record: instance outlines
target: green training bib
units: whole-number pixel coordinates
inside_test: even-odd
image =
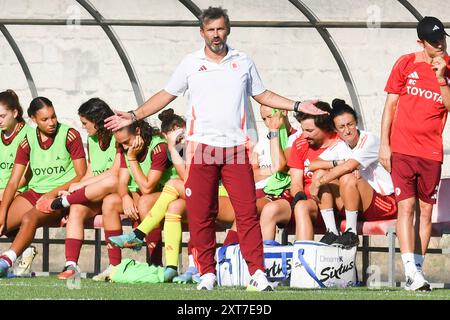
[[[110,169],[113,165],[116,154],[116,141],[113,135],[111,139],[108,148],[104,151],[101,149],[99,141],[97,136],[88,136],[88,142],[89,158],[92,171],[95,177],[96,176]]]
[[[19,145],[23,140],[27,133],[33,131],[33,128],[27,124],[24,125],[14,138],[12,142],[8,145],[4,144],[2,139],[0,137],[0,189],[5,189],[12,172],[17,150]],[[27,190],[28,186],[24,186],[18,189],[19,192],[23,192]]]
[[[37,129],[33,132],[27,135],[28,142],[30,146],[30,165],[32,172],[32,177],[29,183],[29,188],[38,193],[46,193],[66,183],[75,177],[76,173],[74,167],[73,162],[67,149],[66,144],[67,135],[70,127],[64,124],[59,124],[58,126],[56,135],[50,148],[46,150],[42,149],[39,143],[38,138]]]

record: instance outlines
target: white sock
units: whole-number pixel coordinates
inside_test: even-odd
[[[12,250],[10,249],[3,253],[3,255],[7,256],[11,261],[13,265],[17,258],[17,254]]]
[[[416,263],[415,265],[414,253],[403,253],[401,256],[404,265],[405,275],[408,276],[412,276],[417,270]]]
[[[195,267],[195,265],[193,255],[188,255],[188,263],[189,261],[188,267]]]
[[[61,198],[63,207],[66,208],[70,206],[70,204],[67,199],[67,196],[62,196]]]
[[[422,270],[424,261],[424,256],[423,256],[419,254],[414,254],[414,261],[416,266],[418,270]]]
[[[339,235],[339,233],[337,229],[336,224],[333,208],[329,208],[327,209],[321,209],[320,212],[323,218],[325,225],[327,229],[328,230],[336,235]]]
[[[357,232],[357,221],[358,211],[355,211],[345,210],[346,218],[346,231],[352,230],[350,231],[356,234]]]
[[[73,261],[66,261],[65,266],[66,267],[71,266],[71,265],[76,267],[77,265],[77,263]]]

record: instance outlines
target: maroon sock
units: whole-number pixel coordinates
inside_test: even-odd
[[[104,231],[105,235],[105,241],[107,246],[109,259],[110,264],[114,266],[120,264],[121,260],[121,249],[118,247],[112,246],[109,241],[109,237],[122,235],[123,231],[121,230],[117,230],[109,231],[111,230],[106,230]]]
[[[6,261],[9,265],[9,267],[12,267],[13,264],[11,260],[8,256],[4,255],[2,255],[1,257],[0,255],[0,259],[2,259]]]
[[[83,204],[89,202],[89,199],[86,197],[85,192],[86,187],[84,187],[82,188],[77,190],[67,196],[67,201],[71,204]]]
[[[67,238],[65,241],[65,246],[66,262],[69,261],[73,262],[78,263],[78,261],[81,249],[83,242],[83,240],[75,239],[71,238]]]
[[[224,246],[232,244],[236,244],[239,243],[238,235],[236,231],[229,229],[223,244]]]
[[[154,265],[163,266],[162,259],[162,240],[161,229],[162,228],[158,227],[154,229],[145,237],[149,255],[149,259],[148,263]]]

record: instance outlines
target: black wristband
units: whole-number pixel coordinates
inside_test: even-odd
[[[295,101],[293,111],[295,112],[299,112],[298,107],[299,109],[299,104],[302,102],[299,101]]]
[[[307,200],[307,196],[304,191],[300,191],[298,192],[297,192],[292,201],[291,205],[292,209],[294,208],[298,201],[303,200]]]

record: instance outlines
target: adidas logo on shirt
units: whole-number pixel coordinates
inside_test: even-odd
[[[200,71],[205,71],[208,69],[203,65],[197,70]]]
[[[409,74],[407,78],[412,79],[419,79],[418,73],[416,71],[414,72],[413,73]]]

